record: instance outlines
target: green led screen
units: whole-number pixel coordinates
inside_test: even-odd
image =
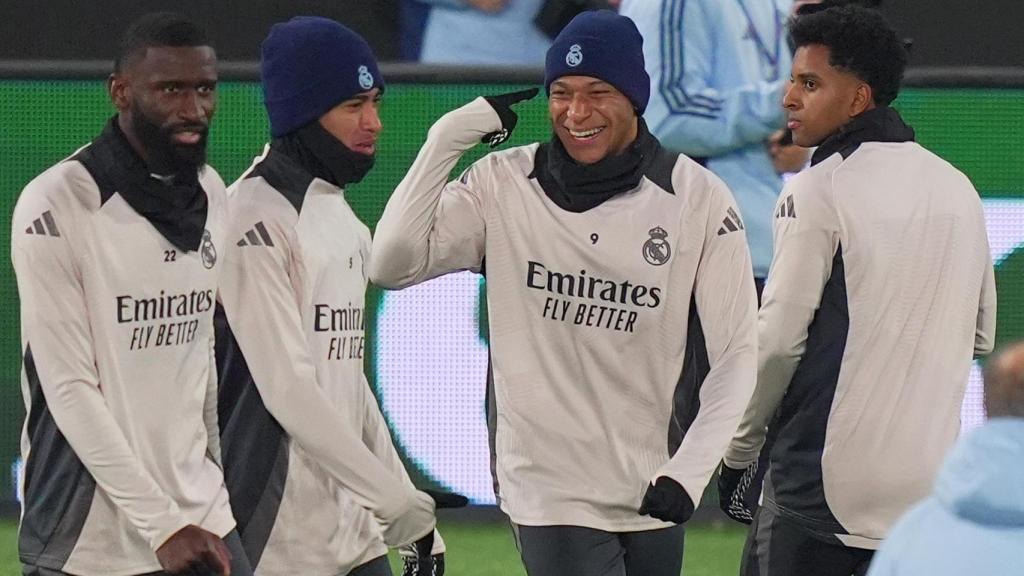
[[[0,234],[0,321],[0,464],[0,500],[13,499],[14,489],[5,467],[16,459],[24,410],[20,388],[20,341],[17,292],[9,257],[10,216],[21,188],[36,175],[89,141],[113,112],[102,81],[7,81],[0,81],[0,210],[4,219]],[[907,89],[896,103],[924,145],[965,172],[985,198],[1024,201],[1024,90],[969,89]],[[362,183],[352,186],[345,195],[357,214],[372,227],[379,217],[389,195],[411,163],[431,123],[443,113],[479,95],[515,90],[518,86],[458,85],[390,85],[386,90],[381,112],[384,128],[375,169]],[[257,83],[231,82],[220,84],[218,109],[211,133],[209,160],[228,184],[239,176],[262,147],[266,139],[267,124]],[[998,263],[999,313],[999,342],[1024,338],[1024,246],[1014,245]],[[507,147],[550,137],[544,99],[540,97],[519,107],[521,121]],[[377,326],[376,314],[385,308],[380,291],[371,290],[366,309],[369,314],[368,333]],[[451,467],[460,467],[459,450],[473,451],[472,458],[485,457],[478,445],[469,449],[468,444],[447,446]],[[432,464],[413,458],[428,480],[460,488],[432,469]],[[994,233],[1018,237],[1014,229],[1024,228],[1024,219],[1011,215],[999,220],[1006,229]],[[373,385],[383,369],[375,363],[372,332],[366,370]],[[488,150],[481,145],[463,160],[456,172]],[[461,409],[476,417],[482,406],[472,402]],[[400,444],[403,440],[403,428],[388,414]],[[474,310],[466,321],[478,326],[481,314]],[[1013,209],[1019,202],[1006,202]]]

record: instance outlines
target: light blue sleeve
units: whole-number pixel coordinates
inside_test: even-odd
[[[894,554],[891,547],[881,549],[873,555],[867,576],[896,576],[898,573],[894,559]]]
[[[774,131],[782,127],[782,93],[786,80],[771,82],[758,81],[727,90],[713,89],[716,72],[742,63],[716,61],[716,44],[724,39],[720,31],[740,24],[736,22],[726,22],[720,11],[709,7],[709,3],[720,0],[691,0],[666,3],[661,25],[662,33],[660,49],[662,72],[660,84],[653,87],[665,101],[669,114],[651,130],[666,147],[692,156],[705,157],[717,156],[751,144],[765,141]]]

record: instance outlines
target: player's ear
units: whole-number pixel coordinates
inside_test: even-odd
[[[118,110],[124,110],[129,108],[131,103],[131,91],[126,78],[123,74],[115,72],[108,77],[107,83],[109,96],[111,101]]]
[[[871,107],[874,101],[873,94],[873,90],[869,84],[861,82],[858,86],[855,91],[853,100],[851,106],[850,116],[853,117],[859,115]]]

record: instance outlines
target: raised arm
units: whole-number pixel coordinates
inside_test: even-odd
[[[387,288],[401,288],[457,270],[479,270],[483,259],[486,228],[482,168],[488,161],[487,156],[468,170],[459,179],[446,184],[450,173],[463,153],[485,139],[493,138],[492,144],[503,141],[515,127],[517,118],[510,106],[537,93],[536,89],[477,99],[441,117],[429,130],[427,139],[405,177],[394,191],[376,228],[370,270],[370,281]]]

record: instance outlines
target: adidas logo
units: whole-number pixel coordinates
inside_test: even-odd
[[[718,230],[717,234],[722,235],[739,230],[744,230],[744,226],[741,219],[734,209],[730,207],[727,211],[727,215],[723,220],[723,226]]]
[[[61,237],[60,232],[50,210],[46,210],[39,218],[35,219],[32,225],[26,228],[25,233],[35,235],[47,235],[55,237]]]
[[[796,216],[793,195],[788,195],[784,202],[780,204],[779,208],[776,214],[776,218],[796,218]]]
[[[261,221],[254,225],[254,227],[246,232],[243,238],[237,242],[237,246],[241,247],[250,246],[266,246],[273,247],[274,244],[263,222]]]

